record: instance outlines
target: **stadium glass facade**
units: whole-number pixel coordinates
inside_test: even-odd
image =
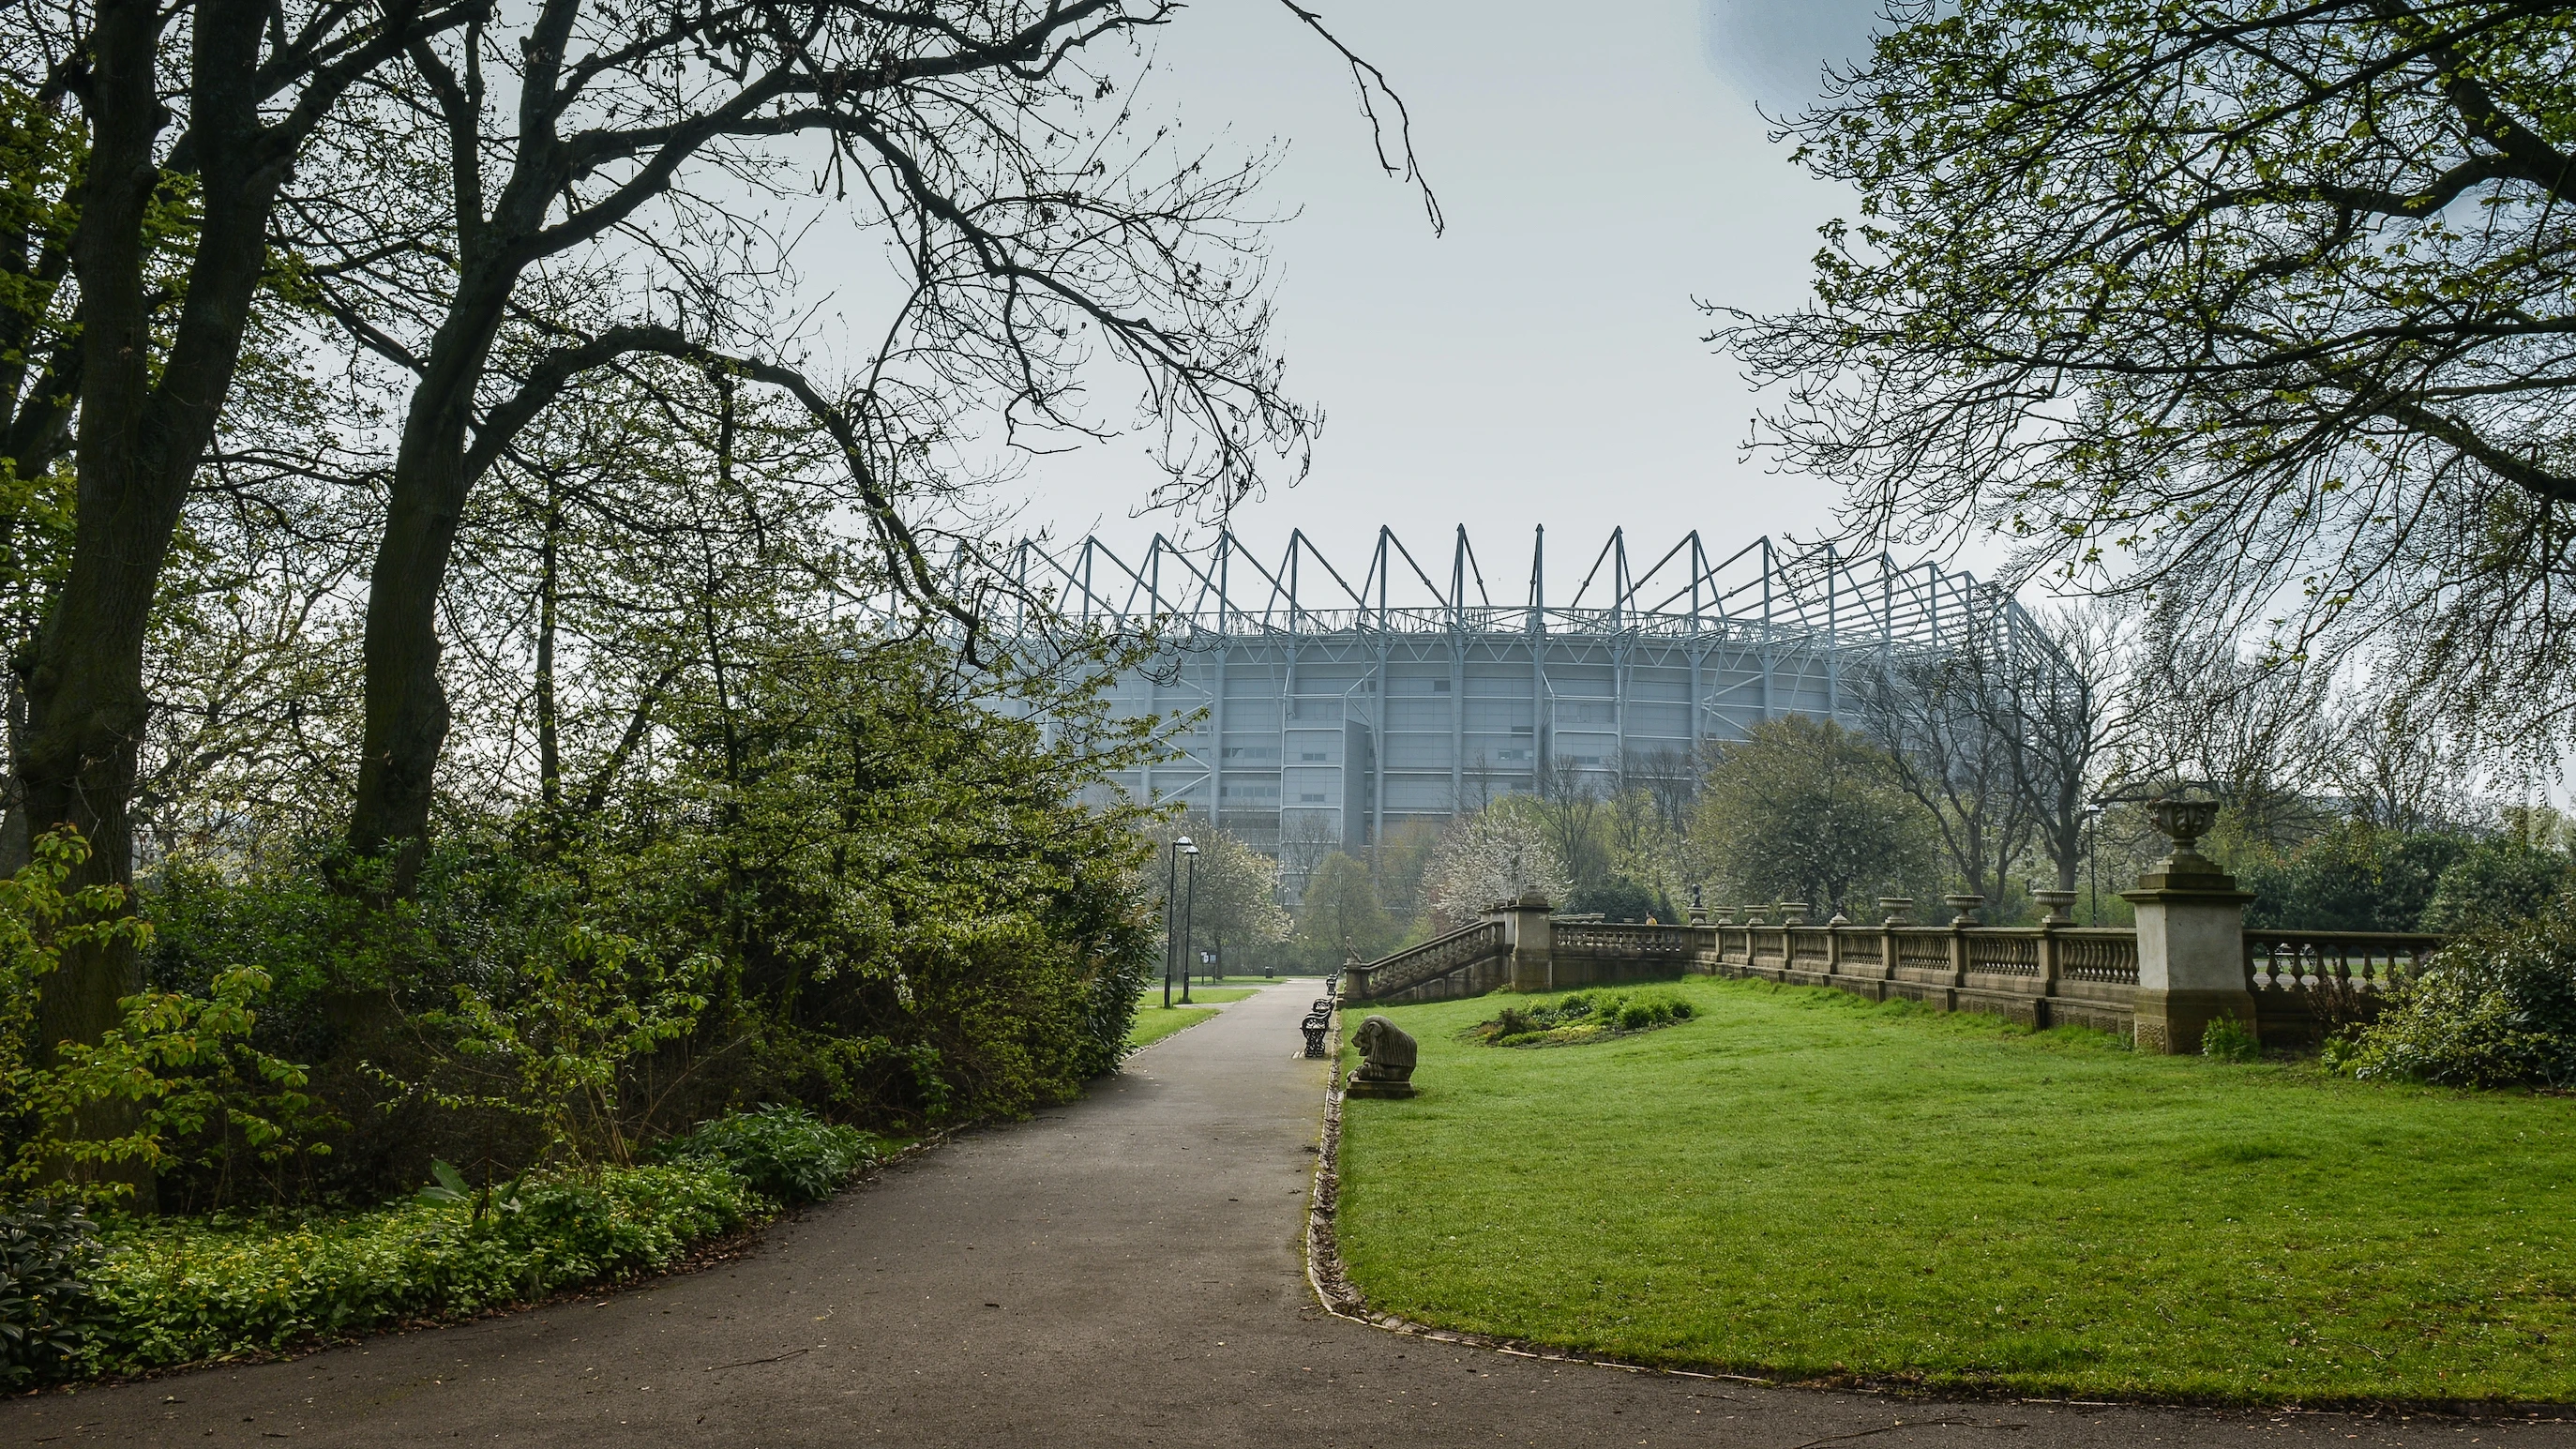
[[[1255,558],[1231,535],[1186,554],[1159,538],[1132,561],[1093,538],[1060,553],[1025,544],[1014,561],[1024,588],[1053,595],[1062,614],[1120,630],[1156,629],[1161,654],[1114,685],[1115,712],[1173,721],[1165,756],[1116,782],[1134,797],[1180,801],[1256,845],[1366,846],[1407,821],[1447,819],[1505,793],[1533,791],[1543,779],[1609,790],[1640,774],[1684,771],[1705,741],[1741,738],[1749,724],[1788,712],[1851,722],[1863,693],[1896,652],[1935,649],[1972,631],[2023,633],[2028,622],[2008,594],[1966,574],[1819,549],[1789,554],[1763,539],[1714,561],[1695,532],[1638,570],[1619,531],[1597,550],[1562,603],[1550,600],[1544,532],[1534,539],[1527,578],[1498,603],[1463,527],[1437,569],[1426,568],[1391,531],[1381,530],[1365,569],[1340,569],[1298,534],[1278,558]]]

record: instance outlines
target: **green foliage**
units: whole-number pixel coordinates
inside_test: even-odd
[[[1642,922],[1651,917],[1668,925],[1676,920],[1671,902],[1643,883],[1626,877],[1612,876],[1574,888],[1562,910],[1570,914],[1597,913],[1612,921]]]
[[[2203,1030],[2200,1045],[2201,1054],[2208,1059],[2240,1063],[2258,1061],[2261,1057],[2260,1039],[2252,1027],[2231,1015],[2220,1015],[2207,1023]]]
[[[2563,899],[2534,919],[2489,923],[2451,941],[2415,977],[2398,985],[2383,1013],[2363,1027],[2351,1049],[2338,1053],[2338,1065],[2358,1077],[2411,1079],[2470,1088],[2533,1084],[2557,1088],[2576,1084],[2576,902]]]
[[[827,1118],[905,1135],[940,1121],[1029,1111],[1116,1067],[1158,952],[1134,810],[1091,807],[1082,792],[1139,746],[1136,730],[1101,716],[1097,657],[1017,684],[961,674],[939,649],[852,632],[818,640],[791,619],[770,636],[776,652],[744,658],[723,696],[668,703],[666,768],[602,807],[451,816],[424,859],[413,900],[386,903],[371,863],[296,841],[257,856],[184,858],[168,866],[148,904],[155,928],[144,964],[158,989],[204,996],[238,966],[274,981],[245,1043],[275,1060],[324,1063],[308,1093],[338,1107],[331,1159],[292,1174],[267,1166],[235,1129],[226,1155],[162,1163],[164,1201],[191,1205],[376,1199],[422,1180],[437,1157],[510,1175],[533,1163],[629,1163],[640,1144],[752,1103],[799,1104]]]
[[[18,1390],[68,1377],[74,1372],[84,1340],[100,1314],[92,1282],[101,1256],[93,1225],[76,1204],[36,1202],[0,1214],[0,1389]]]
[[[1309,971],[1332,971],[1354,954],[1362,961],[1375,960],[1392,948],[1400,928],[1385,913],[1366,865],[1353,857],[1337,850],[1325,856],[1310,875],[1298,902],[1294,938],[1298,958]]]
[[[2532,919],[2565,894],[2576,877],[2569,856],[2560,850],[2533,847],[2507,837],[2475,843],[2444,871],[2422,914],[2421,929],[2445,934]]]
[[[1497,1016],[1467,1029],[1466,1038],[1486,1045],[1511,1047],[1572,1045],[1655,1029],[1691,1019],[1695,1009],[1688,1000],[1667,991],[1579,992],[1527,1005],[1506,1004]]]
[[[581,1162],[629,1159],[621,1092],[622,1067],[691,1031],[708,1000],[702,992],[716,965],[711,957],[696,953],[667,968],[638,942],[571,919],[539,938],[539,949],[518,961],[506,996],[487,986],[457,983],[451,1007],[422,1012],[416,1020],[426,1040],[438,1043],[441,1072],[425,1084],[384,1080],[452,1112],[479,1106],[517,1115],[543,1127],[543,1151]]]
[[[66,1165],[133,1164],[150,1172],[228,1159],[237,1142],[251,1160],[273,1166],[304,1151],[307,1136],[322,1123],[300,1067],[253,1045],[257,1003],[272,985],[256,968],[236,967],[213,974],[203,994],[152,989],[121,1000],[122,1022],[94,1043],[64,1042],[52,1054],[38,1052],[32,1036],[36,997],[67,946],[78,943],[149,943],[150,925],[124,913],[122,889],[97,885],[66,895],[61,885],[88,854],[86,843],[68,829],[35,840],[32,861],[0,886],[0,1121],[9,1156],[0,1167],[0,1188],[22,1189],[63,1173]],[[118,1101],[136,1104],[131,1128],[113,1136],[83,1132],[76,1126],[93,1107]],[[110,1181],[98,1190],[122,1194],[129,1185]]]
[[[868,1136],[850,1127],[828,1124],[802,1108],[775,1104],[703,1123],[687,1136],[673,1140],[659,1154],[670,1160],[701,1163],[725,1169],[767,1197],[789,1204],[819,1200],[832,1194],[856,1172],[877,1160]]]
[[[1931,857],[1930,822],[1921,807],[1898,785],[1887,751],[1835,723],[1793,714],[1754,725],[1745,740],[1719,744],[1698,803],[1694,836],[1710,877],[1750,901],[1801,899],[1822,919],[1838,910],[1860,917],[1877,893],[1916,894],[1895,888],[1928,874]]]
[[[504,1203],[479,1214],[470,1204],[411,1199],[362,1212],[255,1215],[117,1223],[104,1234],[109,1252],[94,1281],[107,1320],[90,1334],[83,1365],[91,1372],[130,1372],[212,1359],[255,1356],[429,1318],[459,1317],[593,1282],[668,1268],[692,1245],[755,1219],[766,1206],[742,1180],[725,1171],[696,1164],[672,1164],[530,1178]]]
[[[2261,857],[2238,865],[2239,883],[2257,897],[2247,907],[2247,925],[2268,928],[2401,932],[2443,928],[2424,924],[2441,879],[2474,847],[2466,837],[2438,832],[2399,832],[2348,821],[2299,846],[2287,858]]]

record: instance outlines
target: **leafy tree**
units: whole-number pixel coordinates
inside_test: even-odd
[[[1799,899],[1823,913],[1867,909],[1866,896],[1924,877],[1933,855],[1932,829],[1923,809],[1904,789],[1887,750],[1831,721],[1790,714],[1754,725],[1744,740],[1717,744],[1697,807],[1694,840],[1712,877],[1741,895],[1764,900]]]
[[[1277,862],[1200,817],[1165,823],[1145,833],[1154,851],[1143,874],[1143,888],[1165,930],[1178,936],[1183,903],[1189,907],[1191,950],[1216,949],[1221,970],[1259,960],[1267,949],[1289,939],[1291,922],[1288,912],[1278,904],[1279,867]],[[1174,873],[1166,868],[1171,842],[1184,833],[1200,848],[1200,853],[1179,863],[1183,902],[1165,902],[1164,893]],[[1182,965],[1192,974],[1201,970],[1194,958]]]
[[[1354,954],[1363,961],[1379,958],[1394,944],[1399,928],[1387,918],[1365,864],[1348,854],[1334,851],[1318,864],[1297,906],[1295,932],[1296,947],[1310,968],[1332,970]]]
[[[2450,717],[2465,735],[2534,750],[2567,737],[2575,611],[2549,579],[2564,568],[2576,482],[2568,413],[2576,382],[2568,259],[2576,229],[2576,12],[2517,0],[2327,0],[2289,7],[2256,0],[1906,0],[1872,54],[1788,127],[1809,170],[1858,191],[1858,222],[1833,226],[1816,260],[1814,305],[1774,316],[1730,311],[1719,337],[1784,396],[1763,425],[1788,462],[1844,482],[1855,529],[1925,539],[1985,528],[2020,547],[2019,564],[2154,596],[2182,639],[2235,640],[2244,625],[2264,632],[2271,661],[2317,670],[2366,651],[2391,666],[2390,691]]]
[[[28,426],[9,467],[20,481],[33,478],[67,425],[79,484],[60,573],[20,667],[26,714],[16,742],[23,811],[36,828],[74,827],[93,847],[72,884],[126,884],[133,878],[130,809],[150,704],[143,682],[145,653],[163,573],[192,482],[219,430],[261,288],[270,279],[272,224],[301,158],[357,85],[410,48],[480,12],[479,4],[408,0],[385,7],[207,1],[96,0],[73,5],[12,7],[0,35],[12,105],[47,118],[22,132],[78,182],[53,197],[19,192],[20,214],[1,265],[19,320],[50,315],[66,274],[77,294],[76,326],[60,329],[36,380],[18,377],[13,409]],[[121,1027],[121,1001],[140,985],[131,942],[103,939],[73,948],[42,988],[38,1028],[45,1043],[95,1043]],[[136,1122],[132,1105],[100,1114],[89,1130],[113,1137]],[[78,103],[79,126],[56,124],[67,100]],[[128,1180],[149,1207],[148,1179]]]
[[[1473,923],[1491,906],[1535,889],[1550,904],[1564,906],[1575,890],[1550,834],[1531,818],[1523,797],[1509,796],[1450,824],[1425,868],[1423,894],[1435,929],[1446,932]]]
[[[2240,884],[2257,898],[2247,906],[2246,922],[2259,927],[2408,932],[2424,929],[2427,911],[2446,875],[2473,847],[2465,837],[2430,832],[2402,833],[2351,820],[2298,847],[2285,859],[2261,858],[2239,869]]]

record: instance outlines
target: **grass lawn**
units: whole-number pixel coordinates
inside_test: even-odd
[[[1127,1038],[1127,1046],[1130,1051],[1149,1045],[1216,1014],[1215,1005],[1244,999],[1254,994],[1253,990],[1194,987],[1191,993],[1194,1004],[1187,1007],[1178,1005],[1178,991],[1174,995],[1175,1005],[1167,1009],[1160,1005],[1160,983],[1140,998],[1140,1006]]]
[[[1346,1103],[1339,1235],[1353,1278],[1377,1306],[1426,1322],[1569,1347],[1634,1362],[1772,1372],[1800,1379],[1869,1377],[2030,1393],[2272,1401],[2457,1400],[2576,1401],[2576,1100],[2359,1083],[2325,1076],[2313,1063],[2230,1064],[2138,1055],[2099,1033],[2028,1031],[1817,990],[1695,978],[1676,986],[1700,1012],[1690,1022],[1598,1045],[1534,1051],[1467,1045],[1455,1035],[1512,997],[1386,1009],[1421,1045],[1417,1098]]]

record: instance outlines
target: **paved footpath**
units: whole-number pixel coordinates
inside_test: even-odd
[[[1696,1444],[1803,1449],[1866,1435],[1874,1449],[2269,1443],[2576,1445],[2576,1425],[1891,1400],[1555,1364],[1391,1334],[1324,1315],[1305,1286],[1300,1233],[1318,1136],[1324,1065],[1295,1057],[1296,1023],[1320,983],[1274,986],[1141,1054],[1079,1104],[957,1141],[770,1232],[751,1256],[708,1271],[458,1328],[397,1335],[285,1362],[0,1403],[0,1444],[269,1445],[284,1437],[337,1446],[515,1445],[762,1446],[1606,1446]]]

